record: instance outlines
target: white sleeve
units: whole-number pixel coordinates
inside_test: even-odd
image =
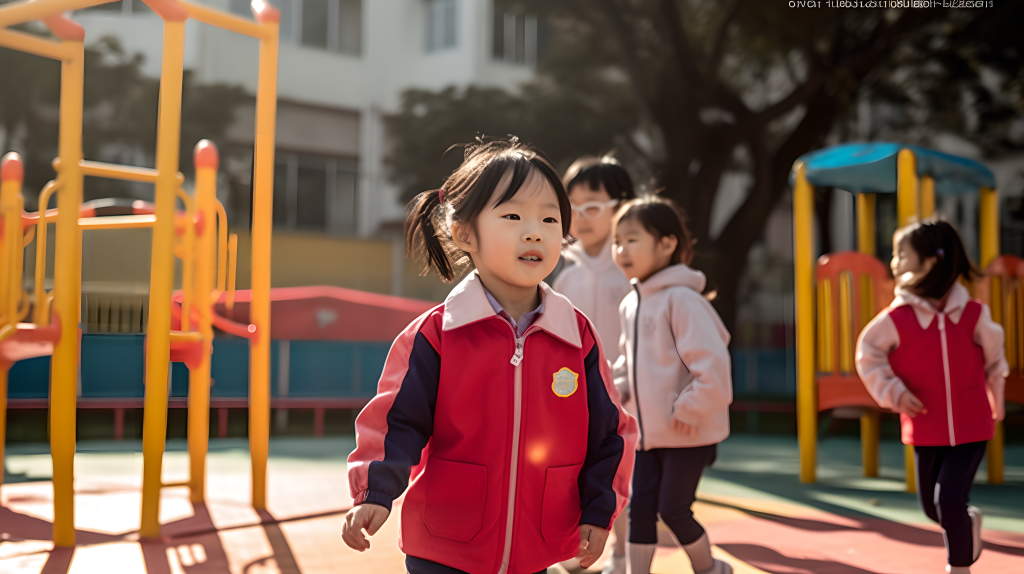
[[[726,410],[732,401],[731,358],[725,341],[721,335],[719,321],[711,314],[715,312],[698,293],[691,296],[685,295],[674,300],[669,318],[675,338],[676,352],[694,378],[674,403],[673,413],[678,420],[690,424],[696,424],[705,416]]]
[[[615,386],[619,393],[621,402],[624,404],[630,399],[627,364],[627,339],[624,314],[620,304],[620,311],[619,315],[622,328],[618,343],[619,355],[616,361],[612,366],[613,380]]]
[[[989,307],[983,304],[983,308],[975,328],[974,341],[983,348],[985,363],[985,370],[987,385],[992,391],[998,401],[1003,400],[1005,388],[1005,379],[1009,372],[1008,363],[1005,356],[1004,337],[1004,331],[1001,325],[992,320],[991,313]]]
[[[899,346],[899,334],[888,312],[884,310],[866,326],[858,339],[856,350],[856,370],[868,392],[881,407],[896,410],[900,396],[908,389],[894,373],[888,358],[889,354]]]

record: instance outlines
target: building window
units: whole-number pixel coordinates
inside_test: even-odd
[[[356,231],[356,213],[357,165],[356,161],[304,154],[278,153],[275,168],[273,220],[275,228],[282,229],[326,233],[334,235],[354,235]]]
[[[273,4],[281,10],[280,37],[282,42],[290,43],[349,55],[358,56],[361,52],[362,8],[362,0],[274,0]],[[251,14],[249,0],[231,0],[232,12],[247,16]]]
[[[454,48],[457,43],[457,0],[425,0],[425,51],[434,52]]]
[[[493,57],[497,60],[515,64],[535,65],[546,43],[547,31],[541,20],[534,14],[524,13],[522,9],[512,2],[498,0],[494,2]]]

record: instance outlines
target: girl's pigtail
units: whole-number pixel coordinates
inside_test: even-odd
[[[411,203],[412,207],[406,219],[405,226],[406,255],[421,251],[425,260],[422,275],[428,274],[432,269],[444,282],[451,282],[454,278],[455,274],[438,230],[435,225],[435,218],[440,217],[438,213],[441,202],[441,190],[430,190],[418,194]]]

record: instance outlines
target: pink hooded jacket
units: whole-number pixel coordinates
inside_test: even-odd
[[[632,281],[633,291],[627,295],[620,306],[623,334],[620,340],[620,356],[613,368],[613,377],[627,412],[637,419],[641,431],[637,449],[643,451],[658,448],[696,447],[719,443],[729,436],[729,407],[733,397],[729,348],[730,335],[715,310],[702,294],[706,282],[704,274],[683,264],[676,264],[659,271],[643,282]],[[672,417],[697,428],[696,436],[686,436],[671,428]]]

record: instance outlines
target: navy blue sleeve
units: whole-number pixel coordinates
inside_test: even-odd
[[[624,439],[618,434],[619,411],[609,396],[600,368],[599,348],[596,341],[584,361],[587,390],[589,416],[587,454],[578,480],[582,510],[580,524],[588,524],[607,529],[616,510],[616,494],[612,486],[624,451]]]
[[[387,430],[384,441],[384,460],[370,462],[368,470],[368,490],[364,502],[377,504],[391,509],[393,500],[399,497],[408,486],[411,468],[420,462],[422,451],[432,435],[440,371],[440,356],[422,333],[417,333],[409,359],[408,370],[392,406],[387,413]]]

